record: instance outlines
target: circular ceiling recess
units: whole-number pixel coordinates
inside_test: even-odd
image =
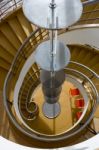
[[[72,25],[73,24],[77,22],[80,18],[82,14],[83,8],[81,1],[82,0],[55,0],[54,11],[54,15],[52,15],[51,0],[23,0],[23,11],[28,20],[32,23],[40,27],[48,29],[62,29]],[[52,23],[53,21],[53,16],[54,18],[54,23]]]

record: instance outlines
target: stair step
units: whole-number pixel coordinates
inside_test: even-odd
[[[1,26],[0,27],[1,32],[7,37],[7,38],[13,46],[14,47],[16,48],[14,49],[19,49],[19,48],[21,45],[21,43],[17,37],[15,32],[13,32],[13,31],[9,25],[8,22],[6,22]]]
[[[92,60],[93,57],[93,53],[91,52],[86,52],[86,55],[84,59],[83,60],[83,64],[87,65],[88,64],[90,60]]]
[[[11,64],[13,60],[14,57],[9,53],[8,54],[8,50],[7,52],[3,47],[0,46],[0,57],[5,60],[9,63]]]
[[[0,67],[0,91],[4,90],[3,89],[4,83],[8,70],[4,69],[5,68]],[[0,63],[1,65],[1,61],[0,59]]]
[[[93,18],[94,19],[93,21],[93,25],[96,21],[94,20],[97,20],[98,24],[99,22],[99,20],[95,19],[96,18],[98,18],[99,16],[99,6],[98,3],[95,8],[92,10],[98,10],[98,11],[95,12],[95,11],[92,13],[91,12],[89,18]]]
[[[0,45],[10,53],[11,53],[14,57],[17,51],[15,48],[14,46],[13,48],[13,46],[9,41],[4,35],[1,31],[0,34]]]
[[[8,71],[11,65],[11,64],[4,60],[5,59],[0,58],[0,67],[1,67]]]
[[[83,12],[89,12],[90,10],[92,13],[87,13],[83,13],[81,19],[79,20],[85,20],[87,21],[81,21],[80,23],[80,21],[76,24],[84,24],[91,23],[89,24],[93,23],[93,20],[89,20],[91,21],[87,20],[92,16],[90,15],[94,12],[92,12],[92,10],[96,10],[95,9],[97,5],[98,4],[94,4],[92,5],[88,5],[85,7],[84,8]]]
[[[79,54],[77,54],[77,62],[78,62],[82,63],[86,55],[86,51],[82,49],[81,49]]]
[[[94,67],[98,62],[99,64],[99,57],[96,53],[96,55],[93,55],[93,59],[91,59],[89,66],[90,67]]]
[[[74,48],[72,47],[73,50],[70,50],[74,52],[71,53],[71,60],[75,60],[76,62],[75,58],[76,60],[78,55],[76,55],[80,53],[80,49],[79,51],[78,48],[74,46]]]
[[[16,35],[18,39],[19,39],[22,44],[27,37],[18,19],[16,18],[18,17],[15,17],[10,19],[9,18],[8,22],[10,26]]]
[[[32,34],[33,30],[30,23],[29,22],[24,15],[22,11],[21,11],[17,13],[17,17],[24,31],[27,36],[27,38],[30,34],[31,32]]]
[[[94,70],[99,76],[99,62],[97,63],[93,66],[92,65],[92,70]]]

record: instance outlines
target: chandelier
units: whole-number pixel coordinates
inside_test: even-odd
[[[45,28],[45,29],[49,30],[49,37],[50,37],[48,41],[45,41],[38,46],[35,53],[35,59],[36,63],[40,66],[41,69],[40,74],[40,78],[42,85],[42,90],[44,95],[45,101],[42,108],[43,112],[44,115],[48,118],[53,118],[57,117],[60,113],[61,111],[61,107],[59,103],[59,100],[60,94],[62,90],[62,84],[64,83],[65,79],[65,74],[64,69],[69,63],[71,56],[70,51],[68,47],[58,40],[58,30],[61,29],[67,28],[77,22],[80,18],[82,14],[83,8],[82,4],[80,0],[35,0],[37,1],[31,0],[24,0],[23,3],[23,11],[28,20],[32,23],[41,28]]]

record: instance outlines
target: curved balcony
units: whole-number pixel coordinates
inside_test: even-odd
[[[64,131],[64,135],[61,131],[58,135],[54,133],[40,133],[40,130],[36,131],[35,132],[35,128],[31,127],[30,119],[27,117],[30,117],[29,112],[27,108],[27,104],[30,102],[31,96],[35,90],[36,86],[37,88],[40,83],[39,80],[39,68],[35,63],[33,60],[34,52],[37,45],[34,44],[36,39],[38,39],[38,44],[44,40],[45,40],[49,39],[48,32],[44,30],[41,34],[34,38],[34,36],[41,29],[38,29],[33,33],[31,35],[25,42],[19,50],[7,76],[5,83],[4,90],[4,102],[7,113],[10,118],[11,121],[17,128],[19,130],[24,134],[34,139],[46,141],[53,141],[53,143],[51,147],[56,147],[56,145],[55,141],[61,141],[64,139],[71,139],[69,138],[73,136],[74,137],[77,133],[79,137],[79,132],[84,129],[88,128],[88,124],[90,123],[94,116],[95,110],[96,112],[96,107],[98,103],[98,98],[99,98],[98,94],[96,80],[98,83],[99,77],[94,71],[93,71],[86,66],[82,64],[75,62],[71,61],[69,65],[66,69],[67,79],[69,79],[69,82],[75,81],[77,85],[77,82],[84,87],[88,97],[84,99],[89,99],[89,104],[88,109],[85,113],[82,122],[76,125],[73,125],[77,123],[72,123],[70,131],[67,130],[67,133],[66,131],[66,127],[63,131]],[[31,41],[33,47],[30,47],[30,45],[29,41]],[[71,53],[74,58],[75,54]],[[64,147],[67,143],[63,144]],[[38,38],[38,37],[43,37],[39,39]],[[35,122],[35,119],[32,120]],[[38,105],[39,107],[39,102]],[[47,135],[49,134],[50,136]],[[46,148],[46,143],[45,146]]]
[[[95,135],[99,132],[95,126],[94,121],[99,118],[99,108],[98,104],[99,94],[98,96],[99,90],[99,58],[98,45],[96,42],[97,37],[93,32],[98,33],[99,24],[98,11],[98,1],[94,1],[95,3],[88,1],[84,1],[84,12],[79,22],[74,26],[62,31],[59,31],[59,38],[63,40],[65,44],[69,44],[69,46],[71,53],[71,60],[67,68],[65,68],[66,74],[66,80],[63,86],[63,92],[68,89],[67,84],[68,82],[69,88],[80,88],[80,97],[77,97],[77,100],[85,99],[85,107],[81,108],[75,108],[76,104],[78,107],[78,102],[75,102],[73,98],[69,94],[67,90],[67,102],[64,107],[63,103],[60,102],[63,107],[63,111],[65,115],[60,115],[57,122],[55,122],[55,119],[49,120],[45,119],[41,110],[43,104],[38,99],[44,100],[41,92],[41,88],[39,78],[39,73],[40,69],[34,61],[34,52],[36,48],[40,43],[49,39],[49,34],[47,30],[42,29],[38,29],[34,26],[29,23],[23,15],[21,9],[18,9],[19,3],[16,11],[16,6],[11,6],[11,9],[5,10],[2,14],[3,19],[1,20],[0,31],[0,62],[1,60],[0,68],[3,73],[1,79],[3,84],[4,77],[7,75],[4,87],[4,91],[3,94],[4,98],[4,102],[7,113],[10,120],[10,126],[14,124],[16,134],[15,135],[15,139],[17,133],[27,141],[26,143],[22,142],[18,136],[18,143],[28,146],[44,148],[53,148],[65,146],[72,144],[78,143],[90,138]],[[11,14],[10,13],[11,17],[5,15],[9,11],[13,11],[14,7],[15,15]],[[74,38],[79,31],[79,37],[82,33],[82,39],[78,37]],[[38,110],[36,114],[31,108],[31,106]],[[90,35],[94,35],[89,39],[87,36],[90,30]],[[63,118],[64,122],[62,128],[60,123]],[[71,42],[68,37],[68,33],[71,38],[70,33],[72,34]],[[67,112],[70,117],[70,120],[67,119]],[[86,24],[88,25],[82,26],[79,24]],[[50,126],[47,126],[49,122]],[[50,146],[49,140],[51,142]],[[86,35],[86,38],[83,37]],[[65,102],[65,95],[64,100]]]

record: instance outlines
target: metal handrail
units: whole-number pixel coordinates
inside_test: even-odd
[[[84,6],[89,5],[96,4],[94,3],[99,3],[99,0],[87,0],[84,2],[83,3]]]
[[[30,34],[30,36],[25,40],[23,44],[19,49],[15,57],[10,69],[9,72],[12,72],[12,69],[15,63],[16,61],[17,63],[17,60],[19,56],[19,55],[24,48],[25,46],[29,41],[40,29],[38,28],[37,30]],[[36,38],[35,37],[35,39],[36,39]],[[24,56],[23,57],[24,59]],[[26,60],[26,59],[25,58],[25,60]]]
[[[95,17],[97,18],[94,18],[82,19],[78,21],[80,22],[90,21],[99,20],[99,17]]]
[[[93,70],[88,67],[84,65],[74,61],[70,61],[70,63],[75,64],[86,69],[90,72],[97,78],[99,79],[99,75],[93,71]]]
[[[15,57],[13,62],[9,71],[9,73],[12,72],[12,69],[15,63],[16,61],[17,63],[17,60],[19,56],[19,55],[24,48],[25,46],[29,41],[40,29],[38,28],[37,30],[30,34],[30,36],[25,40],[23,44],[19,49]],[[44,32],[45,32],[45,31],[44,30]],[[42,31],[42,33],[43,33],[43,32]],[[39,35],[38,34],[38,36],[39,36]],[[36,39],[36,38],[35,37],[35,39]],[[23,57],[24,59],[24,56]],[[25,60],[26,60],[26,59],[25,58]],[[88,69],[88,68],[87,67],[87,69]]]
[[[1,9],[12,1],[13,0],[9,0],[9,1],[0,7],[0,9]]]
[[[14,65],[17,61],[18,58],[20,54],[23,50],[25,46],[29,41],[32,37],[35,37],[36,40],[35,34],[39,32],[37,31],[41,30],[38,28],[36,31],[32,32],[28,38],[26,39],[25,40],[23,44],[22,46],[21,44],[21,46],[17,52],[16,56],[15,57],[11,66],[11,68],[10,68],[5,80],[4,85],[3,91],[4,103],[5,108],[8,115],[12,123],[13,121],[14,125],[15,123],[17,127],[21,132],[21,129],[24,133],[24,129],[21,128],[21,127],[17,122],[15,118],[13,118],[13,113],[10,112],[10,108],[8,104],[8,99],[7,98],[8,94],[7,96],[9,90],[11,89],[9,87],[8,89],[10,80],[13,76],[13,74],[12,70],[14,66]],[[21,57],[26,60],[24,57],[25,56]],[[30,132],[29,129],[28,132]],[[27,133],[26,130],[25,133]],[[35,135],[36,137],[38,136],[36,135]]]
[[[10,0],[9,1],[0,7],[0,12],[1,10],[0,16],[0,20],[2,20],[5,15],[9,12],[11,12],[20,6],[22,5],[22,0],[17,1],[17,2],[14,0],[15,1]],[[10,3],[12,2],[12,6],[11,4],[9,7],[7,7],[9,4]],[[6,5],[6,10],[5,8]],[[4,12],[3,10],[4,8]],[[11,10],[12,8],[13,10]],[[20,5],[19,6],[19,4],[20,4]]]
[[[70,64],[75,64],[81,67],[82,67],[88,71],[94,76],[98,79],[99,79],[99,75],[92,70],[88,67],[84,65],[74,61],[70,61],[69,65]],[[27,80],[24,82],[27,82],[31,77],[30,75]],[[33,75],[37,73],[39,70],[38,71],[33,73]],[[26,85],[25,83],[24,87]]]
[[[36,31],[31,34],[29,38],[26,39],[24,43],[19,50],[14,60],[9,72],[7,76],[5,81],[3,93],[4,99],[4,104],[7,112],[11,120],[15,125],[16,123],[17,128],[25,134],[29,136],[32,136],[30,131],[28,129],[27,131],[23,129],[22,128],[18,123],[17,123],[15,118],[13,118],[13,114],[11,114],[11,112],[9,111],[11,111],[9,107],[8,106],[7,97],[6,97],[8,90],[8,83],[12,74],[12,69],[14,65],[14,64],[17,60],[17,59],[19,55],[21,50],[22,51],[23,50],[25,46],[29,41],[39,30],[38,28]],[[35,138],[38,138],[37,134],[36,136],[35,134]],[[99,99],[99,96],[97,96],[98,97]],[[28,134],[27,132],[28,130]]]
[[[92,70],[86,66],[85,65],[73,61],[70,61],[70,64],[75,64],[81,67],[83,67],[84,69],[87,69],[87,71],[88,71],[97,78],[99,79],[99,76]],[[26,85],[27,81],[31,78],[31,76],[28,77],[28,79],[25,81],[25,85],[24,86]],[[31,88],[33,86],[31,85],[30,89],[28,89],[28,93],[29,93],[29,91]],[[32,77],[37,72],[33,73]],[[26,98],[26,105],[28,101],[27,101],[27,98]],[[35,84],[33,83],[33,84]],[[39,71],[39,70],[38,71]],[[22,89],[23,89],[23,88]],[[22,91],[21,91],[22,92]],[[28,96],[27,96],[28,97]],[[27,105],[26,106],[27,106]]]
[[[14,66],[15,68],[15,64],[16,64],[19,57],[20,55],[26,62],[27,57],[26,59],[24,52],[26,51],[23,52],[24,49],[27,44],[31,45],[30,44],[29,42],[32,37],[33,37],[33,41],[32,42],[36,40],[37,39],[39,35],[37,36],[34,35],[40,31],[40,28],[38,28],[38,29],[31,33],[29,37],[25,39],[24,43],[23,43],[17,52],[17,54],[16,54],[12,63],[9,71],[12,72],[13,68]],[[39,34],[43,35],[42,34],[45,33],[46,30],[43,31]],[[47,36],[45,35],[48,35],[48,33],[44,34],[43,36],[43,38]],[[39,38],[38,43],[40,40],[40,42],[44,40],[42,39],[43,40],[40,39]],[[28,53],[31,49],[28,48]],[[35,46],[37,46],[36,44]],[[35,37],[35,38],[34,39],[34,37]]]
[[[72,72],[74,72],[80,75],[81,76],[82,76],[87,79],[92,86],[95,92],[97,98],[95,102],[94,100],[94,106],[92,107],[92,111],[88,117],[85,123],[84,124],[84,125],[83,125],[75,131],[66,135],[65,137],[65,135],[62,137],[57,137],[59,141],[60,140],[70,138],[72,136],[73,136],[78,133],[83,129],[87,126],[86,125],[88,125],[90,121],[93,117],[93,115],[96,109],[98,101],[98,97],[99,97],[98,93],[94,85],[90,79],[85,75],[80,72],[73,69],[67,68],[65,69],[68,70]],[[31,133],[32,134],[27,133],[29,137],[30,135],[32,137],[33,135],[33,137],[35,136]],[[48,140],[46,135],[44,139],[45,140],[47,141]],[[52,138],[51,140],[50,138],[51,141],[56,140]],[[42,139],[42,137],[39,137],[39,139],[43,140]],[[21,131],[24,130],[23,128]],[[25,130],[24,133],[26,133]],[[36,138],[38,139],[38,137]]]
[[[30,86],[30,88],[29,88],[27,93],[26,100],[25,104],[27,113],[31,113],[28,111],[28,105],[27,107],[28,102],[28,98],[29,92],[31,88],[32,86],[33,88],[33,84],[34,86],[36,81],[37,83],[37,80],[33,82],[32,83]],[[21,110],[21,102],[19,101],[21,96],[22,96],[22,92],[21,90],[21,95],[19,92],[20,96],[19,94],[19,100],[18,101],[19,105],[19,109],[20,113],[25,120],[27,120],[27,119],[23,114]],[[25,82],[25,84],[23,88],[21,89],[25,89],[24,88],[27,83],[35,74],[39,72],[39,70],[35,72],[31,75],[33,76],[29,76],[28,78]]]

